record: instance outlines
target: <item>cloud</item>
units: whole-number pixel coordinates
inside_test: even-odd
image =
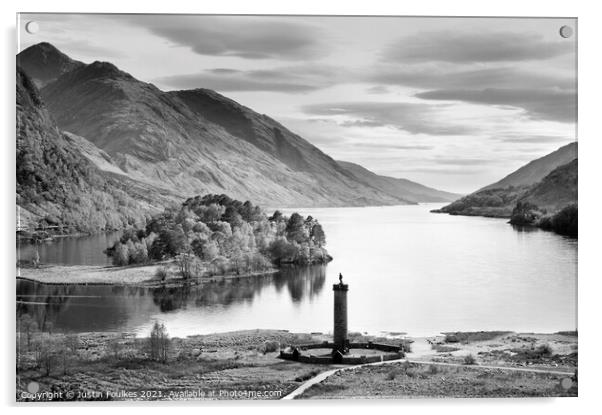
[[[511,89],[489,88],[484,90],[462,89],[445,89],[422,92],[414,95],[419,98],[430,100],[458,101],[499,106],[510,106],[524,109],[530,118],[536,120],[548,120],[562,122],[576,122],[576,93],[570,90],[552,89]]]
[[[548,59],[567,54],[573,51],[574,43],[568,40],[550,41],[544,40],[542,36],[534,33],[520,33],[507,31],[487,32],[481,33],[454,31],[441,31],[437,32],[422,33],[400,39],[384,49],[382,56],[383,60],[404,63],[432,62],[471,63],[494,62],[510,62],[540,60]]]
[[[437,164],[459,166],[476,166],[494,163],[498,162],[495,160],[486,159],[464,158],[438,158],[433,161]]]
[[[380,149],[408,150],[431,150],[435,148],[434,146],[422,145],[408,145],[388,143],[363,142],[362,142],[358,143],[354,143],[349,145],[357,148]]]
[[[457,135],[472,134],[477,131],[477,127],[449,122],[437,122],[438,115],[445,106],[415,103],[369,102],[358,102],[354,103],[339,103],[306,105],[301,109],[308,114],[320,116],[344,116],[356,119],[342,121],[342,124],[347,126],[390,127],[416,134],[447,135]]]
[[[426,64],[398,66],[398,65],[381,66],[366,77],[369,81],[383,84],[404,86],[425,89],[459,89],[468,87],[472,89],[491,88],[556,88],[567,89],[574,88],[575,84],[574,74],[567,75],[554,73],[547,73],[545,67],[538,71],[532,71],[513,66],[499,66],[483,68],[460,68],[456,65]]]
[[[94,60],[99,60],[103,58],[122,58],[126,56],[125,54],[114,49],[98,45],[84,39],[70,39],[68,40],[55,42],[56,47],[69,55],[75,54],[91,58]]]
[[[376,85],[372,87],[371,87],[366,90],[367,93],[372,94],[385,94],[389,92],[389,90],[386,86],[380,85]]]
[[[324,65],[316,65],[310,66],[301,65],[297,66],[281,67],[271,69],[240,70],[229,68],[217,68],[205,70],[194,74],[185,74],[162,77],[154,80],[154,82],[173,88],[186,89],[204,87],[224,92],[229,91],[263,91],[297,93],[305,93],[332,86],[344,71],[336,68]]]
[[[188,47],[197,54],[215,56],[232,56],[249,59],[266,59],[301,60],[321,56],[328,51],[320,41],[321,37],[321,29],[310,25],[267,17],[261,18],[250,16],[166,16],[141,15],[128,17],[133,23],[146,28],[154,34],[164,38],[177,45]]]
[[[497,137],[500,141],[512,143],[529,143],[533,144],[544,143],[569,142],[574,140],[565,136],[534,135],[516,134],[508,134]],[[523,151],[523,149],[520,150]]]
[[[420,167],[415,168],[395,169],[395,173],[403,174],[412,173],[418,173],[440,175],[473,175],[482,173],[486,170],[480,169],[470,169],[462,168],[458,169],[448,168],[438,168]]]

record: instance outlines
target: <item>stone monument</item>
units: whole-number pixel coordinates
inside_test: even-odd
[[[348,285],[343,283],[342,274],[339,274],[339,283],[333,285],[334,297],[334,329],[333,334],[334,350],[343,354],[347,352],[349,348],[347,337],[347,299]]]

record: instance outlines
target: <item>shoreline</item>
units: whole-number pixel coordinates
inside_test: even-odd
[[[174,267],[173,262],[161,262],[152,264],[140,265],[117,266],[105,265],[44,265],[38,268],[24,267],[18,267],[16,279],[49,285],[102,285],[125,286],[179,286],[192,283],[200,284],[205,283],[271,275],[280,271],[277,267],[257,272],[251,272],[239,274],[207,275],[185,279],[173,273],[165,280],[161,280],[155,275],[159,269],[165,267]]]

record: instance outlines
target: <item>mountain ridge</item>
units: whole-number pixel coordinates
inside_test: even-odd
[[[577,142],[573,142],[528,163],[506,176],[499,181],[480,189],[433,212],[438,213],[448,213],[453,215],[480,216],[508,218],[512,217],[517,204],[528,202],[529,197],[535,198],[539,191],[540,199],[530,201],[533,203],[538,202],[541,208],[547,211],[553,211],[558,210],[568,204],[574,194],[576,204],[577,190],[576,166],[573,180],[572,172],[568,180],[560,180],[557,175],[564,171],[560,167],[576,163],[578,146]]]
[[[337,163],[341,164],[344,168],[353,173],[360,180],[364,180],[383,191],[394,195],[396,194],[404,198],[411,203],[421,203],[446,202],[460,197],[462,195],[434,189],[406,179],[379,175],[358,164],[339,160]]]
[[[82,64],[60,75],[41,89],[43,99],[62,130],[84,138],[110,157],[110,163],[132,179],[160,189],[172,191],[184,198],[203,193],[226,193],[237,198],[273,206],[355,206],[405,204],[412,203],[401,195],[388,193],[361,180],[326,154],[270,117],[260,114],[214,91],[204,89],[163,92],[153,85],[138,80],[110,63],[96,61],[88,65]],[[86,154],[99,162],[96,151],[88,149]]]

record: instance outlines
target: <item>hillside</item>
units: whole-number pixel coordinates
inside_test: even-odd
[[[576,159],[554,170],[540,182],[529,188],[517,202],[510,219],[510,223],[516,225],[531,225],[554,231],[561,234],[577,237],[578,231],[578,160]]]
[[[101,169],[127,175],[131,179],[160,191],[173,193],[181,200],[194,195],[211,193],[218,194],[224,193],[241,200],[250,200],[268,206],[354,206],[408,204],[417,199],[416,192],[409,192],[407,196],[398,191],[391,193],[358,178],[316,147],[266,115],[259,114],[213,91],[204,89],[165,92],[148,83],[142,82],[108,62],[94,62],[88,65],[76,63],[72,70],[63,72],[56,80],[47,83],[40,92],[59,128],[92,144],[82,149],[85,155]],[[43,61],[35,62],[35,56],[44,56],[46,61],[53,60],[35,49],[49,50],[47,44],[39,44],[22,51],[19,59],[27,60],[29,69],[44,65]],[[64,54],[56,51],[59,55],[54,60],[65,61]]]
[[[578,198],[578,159],[574,160],[555,169],[541,181],[537,183],[528,189],[519,200],[520,202],[527,203],[534,205],[549,212],[555,212],[568,205],[577,202]]]
[[[51,44],[44,42],[26,49],[17,55],[17,65],[21,67],[30,77],[38,88],[40,88],[49,83],[55,80],[61,75],[77,68],[84,66],[82,62],[74,60],[62,53]]]
[[[555,169],[560,166],[568,163],[577,158],[578,146],[578,142],[572,142],[547,155],[532,161],[498,181],[479,190],[502,188],[507,188],[511,186],[517,187],[528,186],[540,181]]]
[[[337,161],[337,163],[350,172],[361,182],[378,189],[390,195],[404,199],[409,203],[450,202],[462,196],[454,193],[437,190],[406,179],[396,178],[378,175],[359,165],[354,163],[342,161]]]
[[[33,81],[27,76],[21,68],[17,68],[16,99],[16,129],[17,140],[16,151],[17,205],[20,211],[21,227],[30,230],[39,226],[61,226],[64,231],[92,231],[116,229],[143,222],[146,215],[157,210],[156,204],[166,203],[166,198],[160,195],[152,200],[145,196],[149,192],[125,177],[101,172],[72,145],[71,141],[60,132],[48,112]]]
[[[556,169],[568,163],[577,158],[577,143],[574,142],[560,148],[552,153],[530,162],[494,184],[487,186],[452,203],[434,212],[439,213],[447,213],[455,215],[499,217],[510,218],[518,201],[531,197],[536,197],[534,187]],[[538,199],[547,204],[550,208],[554,208],[563,201],[554,202],[554,192],[546,191],[547,199]],[[556,190],[560,193],[564,194],[564,190]]]

